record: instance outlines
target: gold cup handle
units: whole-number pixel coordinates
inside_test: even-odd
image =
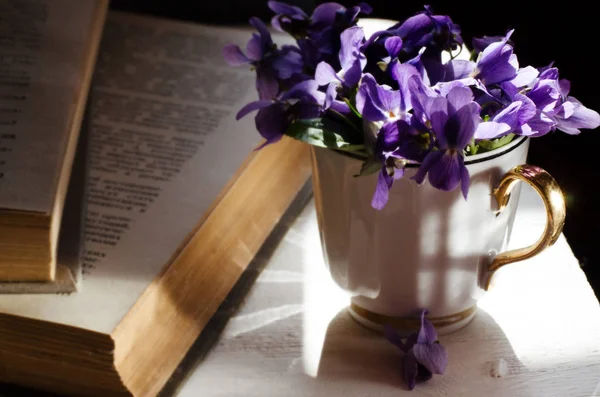
[[[566,215],[566,208],[564,196],[556,180],[547,172],[540,167],[529,165],[519,165],[506,173],[493,193],[498,203],[498,213],[505,209],[510,198],[510,194],[514,186],[521,181],[528,183],[541,197],[546,208],[547,220],[544,232],[537,242],[530,246],[508,251],[497,255],[488,268],[484,285],[485,290],[489,289],[493,274],[500,268],[508,264],[533,257],[555,243],[563,229]]]

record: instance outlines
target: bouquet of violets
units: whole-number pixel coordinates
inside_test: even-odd
[[[512,30],[502,36],[473,39],[471,51],[464,45],[459,27],[449,16],[435,15],[428,6],[421,12],[367,38],[362,28],[357,25],[358,16],[371,13],[371,7],[363,3],[349,9],[337,3],[322,3],[309,15],[300,8],[276,1],[269,1],[268,6],[275,14],[271,21],[273,27],[292,36],[297,44],[276,47],[265,24],[259,18],[251,18],[250,23],[257,31],[248,42],[245,52],[232,43],[224,48],[223,55],[230,65],[250,65],[256,72],[256,83],[259,99],[244,106],[237,115],[238,119],[254,111],[257,130],[269,145],[286,135],[313,145],[343,152],[362,160],[360,175],[379,174],[372,202],[373,208],[382,209],[388,200],[388,193],[394,181],[403,177],[405,164],[419,163],[418,172],[411,178],[420,185],[427,178],[432,186],[446,192],[460,187],[466,199],[469,188],[469,173],[464,163],[465,157],[496,149],[507,144],[516,136],[539,137],[556,130],[578,135],[581,129],[592,129],[600,126],[600,115],[569,95],[569,80],[560,79],[558,69],[552,65],[542,67],[520,66],[511,44]]]

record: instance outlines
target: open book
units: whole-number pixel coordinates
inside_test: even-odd
[[[108,5],[107,0],[59,1],[5,0],[0,3],[0,123],[0,281],[20,281],[49,282],[45,285],[0,285],[0,291],[49,290],[75,290],[79,275],[78,260],[73,260],[73,256],[58,258],[59,240],[67,191],[97,51]],[[78,229],[71,229],[66,233],[78,233]],[[77,206],[77,201],[69,200]]]
[[[248,69],[226,67],[220,51],[227,42],[245,43],[248,31],[204,26],[111,12],[106,23],[91,92],[91,126],[88,152],[87,202],[83,284],[78,293],[50,295],[40,294],[0,295],[0,382],[15,383],[71,395],[102,396],[152,396],[157,394],[274,227],[292,204],[310,192],[310,153],[307,146],[291,139],[254,151],[261,142],[251,118],[235,121],[236,110],[256,97],[253,74]]]

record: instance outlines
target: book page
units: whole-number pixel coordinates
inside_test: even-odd
[[[88,177],[84,267],[84,276],[81,291],[70,295],[24,295],[0,296],[0,311],[77,326],[110,333],[200,220],[220,192],[260,141],[252,115],[236,122],[235,115],[242,106],[257,98],[254,73],[247,67],[232,68],[225,64],[221,54],[223,46],[231,42],[245,46],[250,34],[248,30],[209,27],[119,13],[110,13],[105,30],[92,89],[92,126],[88,152],[91,170]]]
[[[89,34],[97,2],[93,0],[78,1],[64,0],[3,0],[0,4],[0,208],[50,213],[52,208],[75,105],[84,72],[83,66],[87,51]]]

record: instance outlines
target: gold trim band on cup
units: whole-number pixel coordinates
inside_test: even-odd
[[[395,328],[402,329],[418,329],[420,326],[420,320],[421,319],[389,316],[373,312],[354,303],[351,303],[350,307],[356,314],[373,323],[381,325],[390,325]],[[435,317],[427,317],[436,328],[450,326],[461,322],[469,318],[475,313],[478,306],[474,305],[460,312],[445,316]]]

